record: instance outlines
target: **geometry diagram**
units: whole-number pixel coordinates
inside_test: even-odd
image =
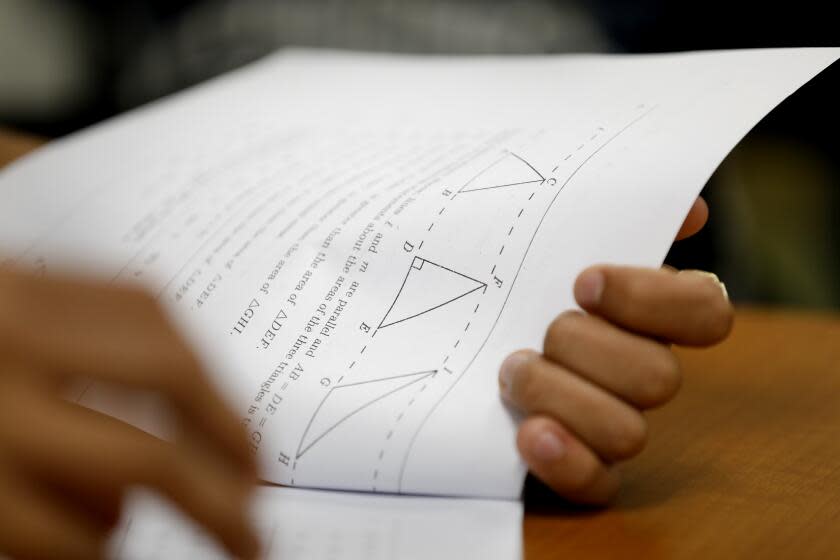
[[[341,385],[332,388],[325,396],[313,414],[303,434],[295,457],[300,458],[310,449],[344,422],[373,404],[394,394],[434,376],[438,370],[425,371]]]
[[[512,152],[506,152],[506,154],[481,171],[458,190],[458,194],[541,183],[545,182],[546,178],[524,159]]]
[[[382,329],[428,313],[480,290],[486,289],[487,284],[465,275],[422,258],[415,257],[393,302],[377,328]]]

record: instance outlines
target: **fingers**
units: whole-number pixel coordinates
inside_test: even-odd
[[[575,298],[586,311],[599,316],[616,325],[640,334],[652,336],[678,344],[700,346],[714,344],[727,336],[731,328],[734,316],[732,307],[721,284],[714,276],[707,273],[677,273],[664,269],[659,270],[639,268],[608,266],[595,266],[584,271],[578,278],[574,287]]]
[[[647,426],[641,410],[666,403],[676,394],[682,381],[678,364],[667,343],[707,346],[724,338],[731,328],[733,312],[723,285],[710,273],[597,266],[582,272],[574,288],[577,301],[588,313],[572,311],[561,314],[548,328],[541,355],[530,350],[513,353],[503,364],[499,375],[503,398],[528,415],[520,427],[517,447],[533,473],[563,496],[580,502],[602,503],[616,491],[618,480],[612,464],[638,454],[646,444]],[[687,221],[683,234],[704,221],[705,206],[701,201]]]
[[[198,362],[175,331],[154,300],[144,292],[132,288],[116,287],[65,279],[18,277],[6,275],[0,277],[0,302],[7,311],[0,315],[0,343],[5,343],[4,352],[32,364],[38,369],[57,375],[90,378],[152,390],[163,394],[187,420],[194,424],[243,468],[255,473],[255,463],[239,421],[204,374]]]
[[[558,316],[549,327],[545,338],[543,351],[546,358],[639,408],[644,409],[662,405],[675,395],[681,384],[680,367],[675,355],[663,344],[625,331],[600,318],[577,311],[569,311]]]
[[[521,351],[513,354],[503,362],[500,374],[500,384],[503,397],[519,409],[530,415],[543,415],[553,418],[567,427],[579,437],[601,457],[609,461],[614,461],[629,458],[641,451],[646,441],[647,426],[645,420],[639,411],[559,365],[552,362],[532,351]]]
[[[677,235],[675,240],[680,240],[692,236],[701,230],[704,226],[708,219],[709,213],[708,205],[702,197],[698,197],[695,201]]]
[[[6,421],[1,423],[0,441],[3,448],[13,455],[23,471],[57,486],[75,489],[76,496],[84,496],[94,504],[88,509],[100,509],[96,502],[107,502],[108,498],[134,485],[144,485],[160,491],[215,535],[236,557],[249,558],[256,556],[258,544],[248,520],[247,507],[251,489],[251,480],[242,477],[214,455],[189,442],[177,445],[159,440],[139,430],[106,416],[72,405],[56,403],[43,395],[21,393],[10,407],[13,415],[28,411],[31,420],[27,431],[11,429]]]
[[[104,558],[108,533],[61,503],[51,499],[25,478],[0,465],[0,515],[0,541],[4,552],[11,557],[23,560],[51,560],[56,558],[85,560]]]
[[[517,448],[533,473],[556,492],[566,498],[580,503],[599,504],[605,503],[615,495],[619,485],[619,480],[616,470],[608,467],[583,443],[554,419],[544,416],[532,416],[521,423],[517,438]]]

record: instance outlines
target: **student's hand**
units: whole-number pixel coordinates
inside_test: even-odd
[[[582,272],[573,288],[577,302],[586,312],[570,311],[558,316],[548,329],[541,353],[526,350],[514,353],[503,363],[500,373],[501,392],[506,401],[527,414],[518,431],[517,446],[532,473],[566,499],[584,503],[604,503],[616,493],[619,482],[615,465],[638,454],[645,445],[647,433],[644,410],[665,404],[677,393],[681,380],[679,364],[669,345],[708,346],[725,339],[733,322],[733,311],[722,284],[712,274],[606,266],[596,266]],[[692,234],[705,223],[706,206],[701,200],[689,216],[682,233]]]
[[[236,557],[255,557],[258,545],[247,516],[247,506],[256,476],[255,464],[239,421],[206,379],[199,365],[151,297],[138,290],[70,280],[45,279],[18,272],[0,272],[0,553],[17,558],[102,558],[109,533],[118,518],[124,493],[134,486],[145,486],[162,493],[216,536]],[[155,393],[168,406],[177,443],[165,442],[111,418],[72,403],[61,397],[69,385],[91,380],[134,391]]]

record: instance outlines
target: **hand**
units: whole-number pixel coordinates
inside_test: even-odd
[[[677,393],[681,382],[679,366],[669,344],[700,346],[716,344],[729,334],[734,315],[723,285],[712,274],[604,266],[595,266],[581,273],[573,289],[578,303],[587,313],[571,310],[560,315],[547,330],[542,354],[527,350],[514,353],[501,365],[500,384],[503,398],[528,415],[519,427],[517,446],[532,473],[567,500],[595,504],[607,502],[617,491],[619,482],[615,464],[638,454],[646,443],[646,423],[642,411],[666,403]],[[699,201],[686,221],[681,236],[700,230],[707,214],[705,203]]]
[[[209,383],[199,365],[151,297],[136,289],[60,279],[45,279],[18,272],[0,271],[0,498],[0,552],[16,558],[102,558],[109,533],[119,516],[122,499],[128,489],[140,485],[159,491],[217,536],[233,555],[249,559],[257,553],[257,542],[247,517],[247,505],[256,475],[255,464],[239,421]],[[67,401],[61,396],[68,385],[90,379],[136,391],[152,391],[171,408],[177,443],[163,441],[121,422]]]

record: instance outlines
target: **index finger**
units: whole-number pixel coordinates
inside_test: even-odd
[[[714,344],[725,338],[731,329],[733,318],[733,310],[722,284],[712,273],[678,273],[665,269],[652,269],[602,265],[589,268],[578,277],[574,288],[575,298],[584,309],[630,331],[683,345],[702,346]]]
[[[21,362],[33,365],[35,369],[66,377],[77,377],[102,381],[155,391],[171,402],[178,412],[201,430],[223,453],[253,473],[257,468],[239,419],[211,382],[198,361],[151,296],[137,289],[67,279],[20,277],[5,278],[2,287],[4,313],[0,313],[0,349]]]

